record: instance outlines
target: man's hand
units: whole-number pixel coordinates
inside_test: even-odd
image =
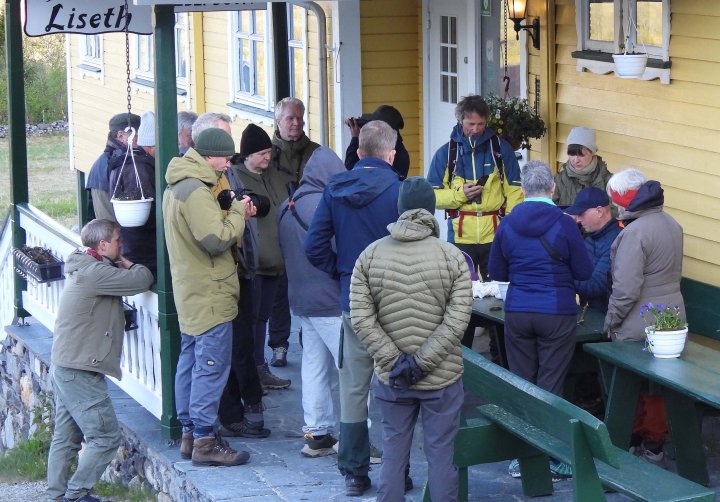
[[[244,215],[246,220],[247,220],[255,216],[257,212],[257,208],[253,203],[250,197],[246,195],[241,198],[239,202],[245,205],[245,210]]]
[[[360,129],[361,129],[354,118],[349,118],[345,120],[345,124],[349,127],[350,131],[352,137],[359,137]]]
[[[404,353],[400,354],[389,374],[389,382],[391,387],[401,390],[406,390],[411,386],[417,384],[425,375],[418,365],[414,356],[410,356]]]
[[[126,270],[130,268],[135,264],[123,256],[121,254],[116,262],[116,265],[121,269],[126,269]]]
[[[473,183],[468,182],[463,185],[463,192],[469,202],[480,196],[482,192],[484,187],[481,185],[477,185]]]

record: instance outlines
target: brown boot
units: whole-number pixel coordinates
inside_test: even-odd
[[[193,431],[182,433],[180,448],[180,454],[183,459],[191,459],[193,451]]]
[[[230,447],[228,443],[218,436],[210,436],[194,440],[194,445],[192,453],[192,464],[196,466],[204,465],[211,466],[234,466],[241,465],[247,462],[250,456],[248,452],[242,451],[236,451]]]

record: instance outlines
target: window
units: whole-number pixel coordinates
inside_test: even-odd
[[[306,32],[307,12],[304,8],[288,4],[289,62],[289,70],[291,95],[306,102],[307,100],[307,92],[308,76],[306,60],[307,58],[307,51]]]
[[[576,20],[578,43],[578,50],[572,54],[577,61],[578,69],[585,69],[599,73],[607,73],[613,70],[611,54],[622,52],[626,44],[631,51],[646,52],[649,57],[647,70],[642,79],[660,78],[663,83],[669,83],[669,69],[670,9],[669,0],[576,0]]]
[[[80,67],[85,70],[92,72],[102,72],[102,58],[103,52],[102,43],[102,39],[100,35],[85,35],[80,37],[80,42],[79,46],[80,50]]]
[[[132,48],[132,62],[133,76],[136,82],[143,85],[153,86],[154,76],[154,43],[152,35],[133,35],[134,41]],[[174,35],[175,53],[176,83],[179,93],[183,94],[187,87],[188,36],[187,21],[187,13],[175,13]]]
[[[440,79],[441,101],[447,103],[458,103],[458,52],[457,29],[457,18],[450,16],[441,16],[441,20],[440,59],[441,63]]]
[[[230,58],[231,104],[240,109],[248,108],[248,112],[266,116],[272,113],[276,101],[275,78],[276,70],[288,71],[290,86],[290,95],[307,102],[309,90],[307,31],[307,10],[302,7],[288,4],[285,11],[287,25],[288,61],[277,61],[273,49],[272,20],[272,10],[267,3],[265,8],[241,10],[230,14],[229,21],[232,48]]]

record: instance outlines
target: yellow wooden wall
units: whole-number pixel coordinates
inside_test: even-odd
[[[360,5],[361,56],[363,112],[371,112],[379,105],[390,104],[400,111],[404,119],[405,126],[401,133],[404,143],[410,155],[410,175],[422,175],[421,150],[420,110],[422,105],[421,83],[421,35],[419,19],[421,11],[418,0],[361,0]]]
[[[553,146],[558,163],[567,159],[565,139],[573,126],[596,128],[599,153],[607,162],[609,168],[613,173],[629,167],[637,167],[650,178],[660,180],[665,190],[665,208],[683,227],[685,234],[683,276],[714,285],[720,285],[720,177],[717,167],[720,163],[720,33],[716,28],[720,20],[720,3],[700,0],[672,0],[672,11],[670,53],[672,64],[670,85],[664,85],[657,81],[623,80],[611,74],[603,75],[577,71],[570,53],[576,49],[576,40],[574,0],[548,0],[554,3],[556,37],[554,67],[554,83],[556,95],[557,136]]]

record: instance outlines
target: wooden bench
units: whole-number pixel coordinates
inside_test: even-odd
[[[485,420],[477,422],[479,431],[463,430],[456,441],[456,458],[462,459],[463,465],[475,460],[490,462],[509,458],[504,438],[493,443],[490,437],[498,428],[532,448],[514,456],[520,460],[523,488],[526,495],[547,495],[552,493],[552,484],[549,466],[549,456],[564,462],[573,467],[574,500],[584,502],[605,501],[604,489],[616,491],[636,500],[655,501],[715,501],[715,493],[711,490],[647,462],[612,444],[605,424],[585,411],[557,396],[543,390],[469,350],[463,347],[465,367],[463,381],[465,388],[487,403],[478,407]],[[493,457],[485,453],[474,458],[466,453],[486,450],[483,439],[498,449],[493,461],[484,459]],[[461,500],[467,500],[466,467],[465,478],[461,475],[459,494]],[[425,501],[429,500],[426,486]],[[473,427],[470,422],[464,427]]]

